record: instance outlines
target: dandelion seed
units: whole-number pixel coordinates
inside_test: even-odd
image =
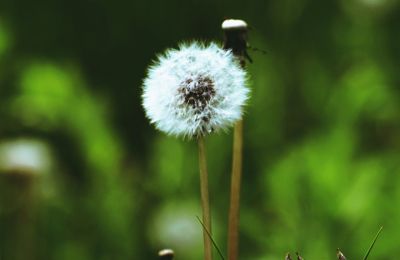
[[[196,137],[203,136],[218,130],[227,128],[241,118],[244,104],[248,98],[249,90],[245,85],[246,81],[246,73],[240,66],[230,51],[224,50],[213,43],[206,46],[197,42],[189,44],[183,44],[177,49],[167,50],[165,54],[160,56],[150,67],[143,85],[143,105],[147,116],[157,129],[172,135],[190,137]]]

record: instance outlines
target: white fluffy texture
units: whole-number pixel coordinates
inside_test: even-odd
[[[228,20],[224,20],[221,27],[223,28],[221,29],[226,29],[243,28],[247,28],[247,23],[245,21],[237,19],[226,19]]]
[[[249,90],[246,86],[246,73],[240,66],[230,51],[226,51],[214,44],[206,46],[199,43],[182,44],[178,50],[172,49],[166,51],[165,55],[159,56],[157,61],[149,68],[147,77],[144,81],[143,90],[143,105],[147,116],[157,129],[176,136],[193,137],[204,135],[220,129],[228,127],[241,118],[244,104],[248,98]],[[182,91],[182,87],[191,91],[199,85],[195,80],[199,78],[206,78],[212,80],[214,92],[204,109],[200,111],[185,103]],[[194,83],[184,83],[188,80],[194,80]],[[205,116],[208,120],[203,120]]]

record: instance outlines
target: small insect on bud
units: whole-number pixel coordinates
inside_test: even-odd
[[[339,249],[338,247],[337,252],[337,256],[338,260],[346,260],[346,258],[343,254]]]
[[[248,36],[247,35],[248,27],[246,22],[242,20],[232,19],[228,19],[223,21],[222,26],[221,26],[224,32],[224,49],[228,49],[232,50],[233,54],[238,57],[243,67],[245,63],[245,58],[252,62],[252,60],[246,51],[248,46],[247,41]]]
[[[292,260],[290,253],[287,253],[285,259],[286,260]]]
[[[162,260],[173,260],[174,256],[174,251],[170,249],[163,249],[158,252],[159,259]]]

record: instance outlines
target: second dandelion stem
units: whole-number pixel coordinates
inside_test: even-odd
[[[208,179],[208,175],[206,159],[205,143],[203,137],[199,137],[198,141],[199,155],[200,182],[201,198],[201,205],[203,214],[202,219],[204,226],[203,234],[204,244],[204,260],[212,260],[212,256],[211,223],[211,218],[209,198]]]
[[[234,131],[233,152],[232,174],[231,179],[230,209],[229,210],[228,245],[228,260],[235,260],[238,258],[238,254],[239,238],[238,234],[239,220],[240,198],[241,181],[242,165],[242,155],[243,137],[242,139],[243,131],[243,121],[241,120],[236,123]]]
[[[228,260],[237,260],[239,252],[239,221],[240,199],[240,194],[242,170],[242,158],[243,136],[243,121],[241,119],[235,124],[233,146],[233,158],[231,180],[230,209],[229,210],[228,237]],[[247,52],[247,23],[242,20],[227,19],[222,24],[222,28],[224,31],[224,49],[229,50],[235,55],[242,68],[245,68],[246,63],[246,59],[251,60]]]

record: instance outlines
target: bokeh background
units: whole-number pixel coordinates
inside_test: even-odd
[[[220,25],[224,18],[242,18],[251,25],[249,44],[268,52],[249,51],[254,61],[248,68],[251,79],[252,98],[246,109],[245,122],[244,174],[242,195],[240,259],[283,259],[286,252],[298,251],[307,259],[334,259],[338,246],[349,259],[361,259],[380,226],[384,228],[370,259],[396,259],[400,254],[400,67],[400,5],[397,0],[280,0],[219,1],[205,0],[170,1],[18,0],[1,0],[0,5],[0,259],[157,259],[157,250],[167,247],[176,250],[176,259],[202,259],[202,234],[196,215],[200,215],[196,143],[165,136],[150,126],[141,106],[141,83],[146,74],[146,68],[157,53],[191,39],[222,41]],[[213,221],[216,242],[225,252],[230,176],[232,132],[211,135],[207,141]]]

